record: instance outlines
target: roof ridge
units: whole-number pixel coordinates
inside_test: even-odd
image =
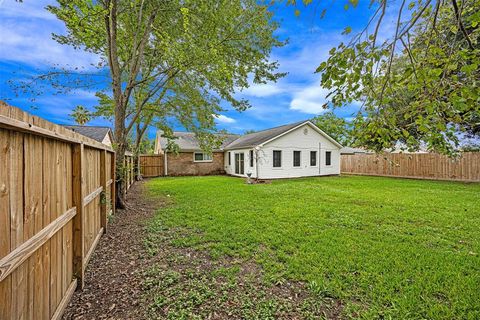
[[[100,126],[84,125],[76,125],[64,124],[61,126],[68,127],[72,127],[89,128],[106,128],[111,129],[111,127],[107,126]]]
[[[214,134],[221,135],[219,134],[227,135],[242,136],[241,134],[230,133],[216,132],[211,133]],[[173,131],[174,135],[176,133],[188,134],[190,134],[194,135],[195,133],[196,132],[184,131]]]
[[[309,119],[301,121],[299,121],[290,123],[277,126],[265,129],[260,130],[246,134],[245,134],[241,136],[246,136],[251,134],[260,133],[266,131],[275,129],[286,126],[290,126],[296,124],[300,124],[311,120]]]

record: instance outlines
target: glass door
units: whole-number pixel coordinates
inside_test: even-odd
[[[244,153],[235,153],[235,174],[244,174]]]

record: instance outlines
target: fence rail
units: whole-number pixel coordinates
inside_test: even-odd
[[[114,213],[115,175],[115,154],[112,149],[96,141],[0,102],[0,319],[55,319],[60,318],[75,289],[83,286],[85,268],[101,236],[107,227],[107,214]]]
[[[341,172],[347,174],[386,176],[421,179],[444,180],[448,180],[472,182],[476,182],[480,181],[480,153],[474,152],[468,152],[462,154],[460,158],[453,159],[443,155],[430,153],[426,154],[409,154],[405,153],[389,154],[367,154],[341,155]]]

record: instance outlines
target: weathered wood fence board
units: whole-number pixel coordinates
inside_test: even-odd
[[[61,316],[76,287],[83,287],[83,274],[89,258],[106,226],[106,217],[109,211],[113,214],[114,174],[115,155],[112,149],[100,143],[0,102],[0,319],[55,319]]]
[[[125,177],[126,189],[128,190],[133,184],[135,180],[134,167],[134,155],[130,152],[126,152],[125,157],[125,162],[124,167],[125,165]]]
[[[341,172],[347,174],[373,175],[423,179],[442,180],[467,181],[476,182],[480,181],[480,153],[474,152],[468,152],[462,154],[459,158],[453,159],[443,155],[430,153],[426,154],[410,154],[406,153],[384,154],[367,154],[341,155]]]
[[[143,177],[154,177],[163,176],[164,174],[164,163],[163,156],[161,155],[140,155],[140,167],[141,173]]]

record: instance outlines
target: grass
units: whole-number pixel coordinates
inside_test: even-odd
[[[169,197],[171,204],[159,211],[149,226],[151,233],[161,233],[164,228],[187,228],[192,231],[173,240],[175,245],[207,250],[213,258],[231,257],[259,262],[267,280],[272,285],[288,280],[304,281],[312,293],[320,298],[332,298],[340,300],[343,306],[343,315],[357,318],[430,319],[480,319],[480,184],[470,184],[355,176],[311,178],[275,181],[270,184],[248,185],[241,179],[222,176],[208,177],[162,178],[148,181],[148,188],[151,195]]]

